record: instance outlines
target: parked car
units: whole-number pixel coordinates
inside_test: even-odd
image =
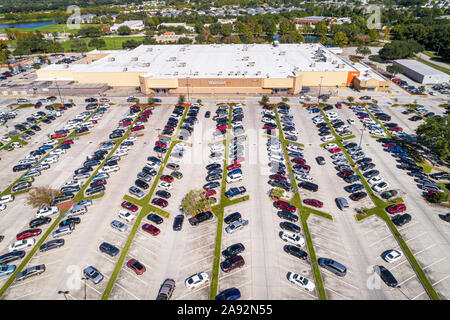
[[[100,283],[103,279],[104,278],[100,271],[94,267],[93,266],[89,266],[83,270],[83,273],[86,278],[90,280],[95,284],[96,284]]]

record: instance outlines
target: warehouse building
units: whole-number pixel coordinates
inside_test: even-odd
[[[342,87],[350,86],[361,73],[353,62],[346,61],[320,44],[245,44],[179,45],[142,45],[132,50],[102,51],[95,50],[87,54],[88,63],[67,65],[59,64],[50,65],[37,70],[38,80],[71,80],[81,84],[86,83],[104,83],[113,87],[140,87],[141,92],[147,94],[171,93],[178,94],[266,94],[277,93],[296,94],[300,92],[303,86]],[[377,79],[370,85],[378,91]]]
[[[431,84],[446,83],[450,81],[450,75],[433,68],[427,65],[416,60],[404,59],[394,60],[394,65],[397,65],[403,68],[403,74],[415,81],[422,84]]]

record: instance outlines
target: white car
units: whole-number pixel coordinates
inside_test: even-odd
[[[126,220],[128,222],[130,222],[134,220],[135,218],[135,216],[131,214],[131,213],[126,210],[120,210],[118,214],[119,218]]]
[[[10,195],[7,195],[0,197],[0,204],[2,204],[14,201],[15,198],[14,195],[8,194]]]
[[[248,220],[244,220],[240,219],[241,220],[236,221],[229,225],[225,228],[225,231],[230,234],[242,229],[248,224]]]
[[[58,156],[62,154],[64,154],[67,152],[63,149],[57,149],[53,150],[50,154],[49,152],[49,157]]]
[[[378,176],[374,177],[368,180],[367,182],[371,185],[377,184],[383,181],[384,181],[382,177]]]
[[[115,172],[119,170],[121,168],[117,165],[109,166],[106,165],[102,167],[98,172],[99,173],[104,173]]]
[[[345,154],[341,152],[331,155],[331,158],[335,160],[340,159],[346,158]]]
[[[338,145],[335,143],[330,143],[328,144],[323,147],[327,150],[334,148],[338,148]]]
[[[10,245],[8,249],[11,252],[18,250],[21,250],[27,247],[32,246],[35,244],[35,239],[33,238],[26,238],[28,239],[23,239],[15,242]]]
[[[131,148],[131,146],[124,145],[120,145],[118,149],[118,151],[122,151],[122,150],[126,152],[128,152]]]
[[[11,146],[14,148],[21,148],[22,146],[23,145],[18,142],[14,142],[10,144],[12,145]]]
[[[295,175],[295,179],[298,180],[311,182],[313,180],[312,177],[306,174],[303,174],[299,175]]]
[[[53,157],[49,157],[44,159],[42,163],[45,164],[49,164],[56,163],[58,160],[58,158],[54,156]]]
[[[303,288],[307,290],[308,291],[313,291],[315,288],[315,284],[306,278],[297,274],[292,272],[288,272],[287,274],[287,278],[290,282]]]
[[[403,257],[403,253],[400,251],[398,250],[392,249],[387,251],[383,254],[384,256],[384,260],[389,263],[392,263],[402,258]]]
[[[120,156],[124,156],[128,154],[126,150],[122,149],[119,149],[115,151],[113,155]]]
[[[335,161],[334,159],[333,164],[338,165],[348,163],[348,160],[345,158],[341,158],[336,160]]]
[[[125,139],[124,142],[133,142],[137,140],[137,138],[135,137],[129,137]]]
[[[4,204],[0,204],[0,212],[6,209],[8,207]]]
[[[305,239],[298,235],[292,232],[288,231],[280,231],[280,238],[284,241],[286,241],[294,245],[299,246],[304,246],[305,242]]]
[[[159,187],[165,190],[169,190],[173,188],[171,184],[172,183],[170,183],[166,181],[161,181],[158,183],[158,187]]]
[[[57,140],[49,140],[43,143],[45,144],[42,145],[53,145],[57,144]]]
[[[76,180],[72,180],[70,181],[65,183],[64,186],[64,187],[69,186],[73,186],[77,187],[75,186],[81,187],[80,184],[80,182]]]
[[[7,136],[4,136],[0,139],[5,142],[10,142],[12,139],[11,138]]]
[[[44,217],[58,213],[59,213],[59,211],[58,207],[54,206],[50,207],[47,207],[40,210],[36,212],[36,217]]]
[[[112,228],[116,229],[122,232],[125,232],[128,228],[129,227],[125,224],[117,220],[113,220],[110,224]]]
[[[373,186],[372,185],[372,189],[376,192],[381,192],[387,190],[389,188],[389,184],[387,182],[383,181],[379,183]]]
[[[288,145],[286,149],[289,151],[300,152],[298,151],[303,151],[303,148],[299,147],[301,146],[293,145]]]
[[[206,283],[209,282],[209,277],[207,273],[205,272],[200,272],[202,273],[195,274],[189,277],[185,280],[185,285],[187,289],[193,290]]]

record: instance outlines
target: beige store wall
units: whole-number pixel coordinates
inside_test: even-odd
[[[299,72],[302,76],[302,86],[326,86],[330,87],[341,86],[347,86],[347,82],[348,72],[344,71],[340,72]],[[323,77],[321,84],[321,76]]]
[[[134,72],[102,72],[104,73],[96,72],[80,72],[74,74],[74,80],[80,83],[105,83],[111,86],[140,86],[139,77],[144,73]]]

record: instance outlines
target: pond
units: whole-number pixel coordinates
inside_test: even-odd
[[[56,24],[57,23],[52,21],[49,21],[45,22],[28,23],[10,24],[0,24],[0,28],[7,28],[12,27],[20,29],[21,28],[36,28],[54,24]]]

